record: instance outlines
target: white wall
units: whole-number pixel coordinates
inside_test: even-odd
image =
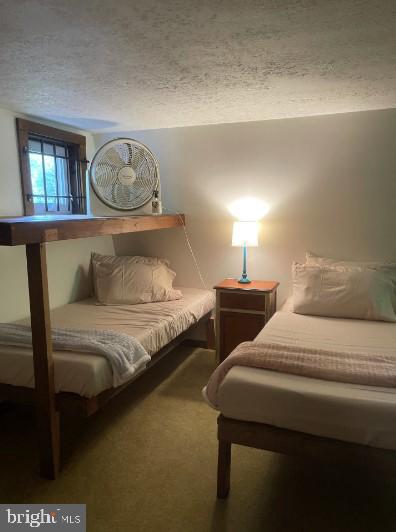
[[[96,238],[49,243],[47,249],[50,295],[51,306],[55,307],[88,295],[90,288],[88,277],[89,258],[91,250],[106,253],[113,253],[114,249],[111,237]],[[0,216],[16,216],[23,215],[23,208],[20,173],[18,157],[15,118],[15,113],[0,109],[0,159],[1,163],[0,184]],[[10,321],[24,317],[29,314],[25,251],[23,246],[16,247],[0,247],[0,321]],[[93,154],[93,140],[91,135],[81,132],[87,136],[87,146],[88,158]]]
[[[159,157],[164,205],[187,214],[187,229],[209,287],[226,276],[239,276],[241,268],[241,249],[231,247],[232,218],[226,207],[232,200],[245,195],[256,196],[271,204],[271,211],[262,222],[260,248],[250,250],[248,266],[252,278],[281,280],[281,301],[290,290],[290,267],[293,260],[303,260],[306,249],[340,258],[396,258],[396,110],[386,110],[315,117],[258,122],[132,132],[95,136],[96,146],[112,137],[126,135],[144,142]],[[200,285],[180,229],[114,238],[117,253],[137,252],[170,257],[178,275],[178,284],[196,286]]]

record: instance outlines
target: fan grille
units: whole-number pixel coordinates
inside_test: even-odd
[[[114,139],[100,148],[95,156],[90,169],[91,182],[95,192],[101,201],[117,210],[130,210],[135,209],[145,204],[152,198],[154,191],[158,188],[159,178],[158,164],[152,152],[144,145],[132,139]]]

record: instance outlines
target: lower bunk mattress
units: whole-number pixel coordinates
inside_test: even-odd
[[[224,416],[239,420],[257,422],[310,434],[383,448],[396,449],[396,389],[353,384],[323,380],[249,367],[235,366],[228,373],[219,388],[218,397],[219,409]],[[391,355],[396,357],[396,324],[347,319],[339,319],[299,315],[289,311],[281,311],[276,313],[257,337],[256,341],[290,344],[298,346]]]
[[[150,356],[154,354],[208,313],[214,308],[215,299],[212,291],[192,288],[177,288],[183,292],[182,299],[166,302],[131,305],[107,306],[96,305],[94,299],[87,299],[63,306],[51,311],[51,327],[60,328],[98,330],[110,330],[135,337],[143,346]],[[62,351],[54,351],[55,392],[71,392],[89,398],[94,396],[113,386],[113,378],[110,364],[103,356],[92,354]],[[34,387],[33,361],[32,349],[0,345],[0,383],[32,388]],[[19,322],[29,324],[28,320]]]

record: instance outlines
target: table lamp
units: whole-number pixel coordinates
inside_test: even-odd
[[[233,223],[232,246],[243,247],[243,270],[242,275],[238,281],[239,283],[243,284],[247,284],[251,282],[247,275],[246,263],[247,259],[247,247],[258,247],[258,223],[254,221],[237,221]]]

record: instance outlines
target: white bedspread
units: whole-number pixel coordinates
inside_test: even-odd
[[[68,329],[62,329],[52,328],[52,343],[54,349],[64,351],[73,351],[81,353],[101,354],[108,361],[112,369],[113,381],[113,386],[117,387],[131,379],[138,370],[145,367],[151,358],[137,339],[128,335],[107,330],[100,331],[96,330]],[[32,347],[32,335],[30,326],[18,324],[8,324],[0,323],[0,344],[7,346],[13,346]]]
[[[236,366],[230,370],[219,389],[219,409],[226,417],[269,424],[279,427],[342,440],[391,449],[396,449],[396,389],[329,381],[259,369]],[[298,315],[286,310],[277,312],[257,337],[257,341],[288,344],[296,346],[366,353],[375,353],[396,357],[396,324],[358,320],[327,318]]]

